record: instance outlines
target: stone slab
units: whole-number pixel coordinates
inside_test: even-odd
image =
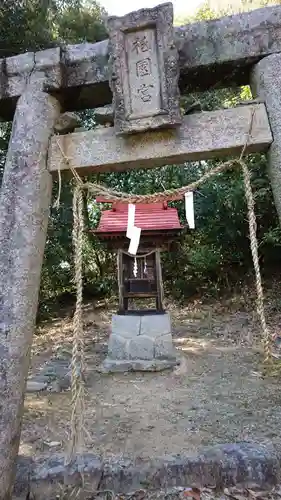
[[[108,348],[108,355],[110,359],[123,360],[129,359],[128,358],[128,351],[127,347],[128,341],[121,336],[115,334],[111,334],[109,339]]]
[[[31,380],[27,380],[26,391],[28,393],[30,393],[39,392],[47,389],[47,383],[43,381],[42,382],[38,381]]]
[[[157,338],[154,343],[154,358],[162,360],[162,359],[165,360],[169,359],[174,360],[176,359],[176,350],[173,345],[171,334],[167,334],[165,335]]]
[[[107,358],[100,367],[96,370],[101,373],[121,373],[142,371],[149,372],[157,372],[175,367],[178,363],[178,360],[174,358],[166,360],[157,359],[149,360],[138,359],[132,360],[116,360]]]
[[[246,141],[253,112],[254,112],[251,135],[248,141],[247,153],[266,151],[272,142],[272,136],[264,104],[251,104],[253,105],[208,112],[202,112],[184,117],[182,125],[176,130],[165,130],[141,133],[124,138],[115,136],[114,127],[53,137],[50,142],[49,155],[49,171],[67,170],[69,166],[62,154],[62,150],[73,168],[82,174],[92,172],[121,171],[136,168],[151,168],[169,164],[173,164],[224,156],[239,155]]]
[[[144,335],[140,335],[129,341],[127,349],[129,359],[134,360],[140,359],[143,360],[153,360],[154,356],[154,340]]]
[[[177,364],[176,350],[173,345],[171,330],[171,319],[168,313],[152,315],[113,315],[112,320],[112,331],[109,340],[107,357],[99,371],[106,372],[104,373],[126,371],[157,371],[162,369],[171,368]]]
[[[31,457],[19,457],[13,499],[20,500],[27,498],[27,492],[32,493],[36,500],[44,500],[48,498],[54,498],[61,493],[62,485],[81,486],[81,472],[82,472],[87,495],[96,494],[97,487],[101,490],[110,490],[117,494],[146,489],[151,492],[158,489],[165,489],[177,486],[202,488],[208,486],[216,487],[219,491],[225,487],[237,486],[245,488],[258,487],[261,491],[274,486],[280,482],[280,456],[269,442],[267,445],[245,442],[217,445],[213,447],[205,448],[197,455],[193,456],[184,455],[157,457],[146,460],[137,457],[133,460],[122,456],[104,460],[94,455],[86,454],[75,461],[68,468],[64,463],[65,457],[54,453],[49,460],[35,460]]]
[[[111,331],[113,335],[117,335],[126,338],[131,338],[140,334],[141,328],[141,323],[142,317],[137,315],[113,315],[111,325]]]
[[[154,339],[155,339],[163,335],[171,335],[171,319],[169,313],[165,313],[165,314],[142,316],[141,320],[141,324],[140,335],[145,335]]]
[[[180,86],[182,90],[189,91],[197,89],[203,90],[213,85],[225,87],[234,84],[240,85],[249,83],[249,70],[253,64],[267,55],[281,52],[281,6],[276,5],[213,20],[193,23],[174,29],[175,45],[179,54],[180,76]],[[87,43],[56,48],[60,51],[60,61],[58,65],[56,55],[52,56],[54,71],[50,66],[46,75],[46,81],[50,89],[57,91],[66,110],[75,110],[101,106],[111,103],[112,95],[109,88],[108,77],[108,40],[96,43]],[[15,81],[14,73],[8,75],[6,69],[7,65],[11,67],[10,58],[0,60],[0,116],[4,119],[11,119],[14,113],[16,98],[21,94],[26,82],[26,73],[20,73]],[[37,51],[36,56],[37,70],[41,71],[41,58],[45,66],[45,58],[40,56]],[[13,78],[13,86],[9,83]],[[19,64],[13,59],[15,65]]]
[[[178,82],[179,75],[178,58],[178,53],[174,44],[173,21],[173,3],[165,3],[150,9],[143,9],[127,14],[122,17],[111,16],[107,20],[107,26],[109,37],[110,70],[109,74],[110,86],[113,93],[113,100],[115,112],[114,124],[116,133],[121,135],[148,130],[178,126],[181,122]]]

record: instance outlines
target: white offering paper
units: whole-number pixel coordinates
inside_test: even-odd
[[[135,208],[136,208],[134,204],[128,204],[128,217],[127,228],[126,237],[130,239],[134,225],[135,219]]]
[[[185,208],[186,218],[188,225],[190,229],[194,229],[195,228],[194,213],[194,207],[193,192],[188,192],[186,193],[185,194]]]
[[[141,232],[141,228],[134,226],[131,231],[130,235],[131,239],[128,251],[131,255],[136,255],[139,245]]]

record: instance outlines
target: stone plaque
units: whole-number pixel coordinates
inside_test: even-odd
[[[173,7],[171,3],[166,3],[151,9],[144,9],[130,13],[122,17],[109,17],[107,21],[109,36],[110,68],[110,84],[113,94],[113,100],[115,116],[115,130],[118,135],[133,133],[152,129],[174,127],[180,125],[181,119],[179,101],[178,78],[179,74],[178,63],[178,52],[174,45],[173,32]]]

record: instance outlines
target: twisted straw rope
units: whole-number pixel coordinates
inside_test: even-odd
[[[161,201],[170,201],[182,198],[186,192],[193,191],[214,176],[236,166],[242,168],[248,215],[250,243],[256,283],[257,301],[257,313],[260,320],[264,350],[264,360],[265,366],[269,366],[272,362],[271,343],[269,331],[266,323],[264,307],[264,301],[258,253],[257,228],[254,206],[254,199],[250,181],[251,177],[247,166],[243,159],[252,130],[254,114],[253,109],[245,143],[239,158],[222,163],[204,174],[197,180],[186,186],[146,195],[138,195],[120,192],[96,183],[84,183],[76,171],[71,165],[70,159],[66,157],[58,141],[61,152],[71,171],[76,182],[73,198],[73,236],[75,271],[75,279],[77,295],[74,323],[73,345],[71,369],[72,373],[72,402],[70,459],[78,452],[82,453],[85,440],[84,410],[85,406],[84,401],[85,394],[84,375],[84,345],[82,311],[83,290],[82,273],[82,252],[84,227],[83,210],[83,190],[86,190],[96,196],[102,196],[106,199],[126,203],[153,203]],[[59,194],[61,191],[61,177],[59,168]],[[54,205],[59,207],[59,196]]]
[[[211,178],[236,166],[241,165],[240,159],[233,159],[218,165],[201,176],[198,180],[193,182],[188,185],[178,188],[171,189],[156,193],[143,195],[133,194],[117,191],[97,183],[84,183],[76,171],[71,167],[70,167],[73,173],[75,172],[75,178],[81,187],[81,188],[86,190],[95,196],[101,196],[106,200],[120,202],[129,204],[130,203],[135,204],[142,203],[154,203],[168,201],[174,201],[182,198],[187,192],[194,191],[201,185],[208,181]]]
[[[241,166],[241,160],[245,152],[252,127],[254,112],[253,110],[250,123],[250,131],[247,136],[247,141],[246,141],[239,159],[234,159],[221,163],[203,174],[198,180],[193,182],[188,185],[151,194],[142,195],[132,194],[115,190],[109,187],[96,183],[83,181],[75,169],[71,164],[71,159],[66,156],[59,141],[57,141],[57,145],[65,162],[71,171],[76,182],[80,187],[81,189],[86,190],[95,196],[102,196],[105,200],[126,203],[138,204],[139,203],[152,203],[168,201],[174,201],[182,198],[185,193],[196,190],[200,186],[216,175],[224,172],[236,166]],[[58,171],[59,177],[59,196],[53,205],[57,208],[59,205],[59,198],[61,190],[61,172],[59,167]]]
[[[254,199],[251,184],[251,178],[249,170],[247,166],[244,162],[241,162],[245,191],[245,195],[247,203],[249,225],[250,245],[255,273],[257,298],[256,303],[257,313],[259,317],[262,331],[262,335],[264,347],[264,362],[267,366],[272,364],[271,340],[265,317],[264,300],[260,269],[258,251],[258,243],[256,234],[257,230],[257,226],[254,208]]]
[[[72,404],[70,447],[68,457],[68,462],[70,462],[76,453],[82,454],[85,442],[85,427],[84,423],[85,407],[85,397],[84,372],[85,367],[84,356],[84,346],[83,323],[82,311],[83,297],[83,285],[82,276],[83,256],[82,252],[83,246],[84,221],[83,214],[83,194],[78,183],[74,190],[73,199],[73,237],[76,291],[76,307],[74,316],[73,341],[71,367],[71,387],[72,397],[71,406]]]

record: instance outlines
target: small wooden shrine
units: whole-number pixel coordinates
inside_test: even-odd
[[[170,244],[180,236],[182,229],[176,208],[168,207],[167,202],[147,204],[137,204],[135,208],[135,225],[141,229],[141,235],[137,255],[128,254],[129,240],[126,235],[128,220],[128,205],[123,203],[116,203],[98,197],[97,202],[113,203],[111,209],[102,212],[98,227],[94,232],[100,240],[104,241],[109,249],[117,252],[118,285],[119,289],[119,314],[130,314],[137,311],[129,311],[129,299],[155,299],[156,308],[142,311],[148,313],[163,313],[163,288],[160,253],[164,250],[169,250]]]

